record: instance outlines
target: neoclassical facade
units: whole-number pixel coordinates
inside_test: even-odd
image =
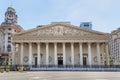
[[[90,30],[82,28],[67,23],[59,22],[55,22],[57,23],[52,23],[47,25],[41,26],[37,26],[39,27],[30,30],[24,31],[20,33],[15,34],[11,37],[13,37],[13,45],[12,60],[12,64],[15,65],[34,65],[38,66],[45,65],[57,65],[55,66],[64,65],[62,66],[70,65],[74,66],[75,65],[82,65],[80,66],[86,65],[84,66],[91,65],[104,65],[106,60],[106,64],[109,65],[109,53],[108,44],[109,34],[92,30]]]

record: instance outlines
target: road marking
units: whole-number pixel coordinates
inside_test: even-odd
[[[98,80],[109,80],[107,79],[95,79]]]
[[[31,77],[34,79],[39,79],[41,77]]]

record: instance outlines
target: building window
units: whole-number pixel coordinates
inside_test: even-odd
[[[11,50],[11,45],[9,45],[7,47],[9,53]]]
[[[8,28],[8,30],[11,30],[11,28]]]
[[[17,30],[13,30],[16,32],[17,32]]]
[[[8,40],[11,40],[11,37],[8,37]]]
[[[89,24],[84,24],[84,26],[89,26]]]
[[[8,33],[8,35],[11,35],[11,33]]]
[[[8,41],[8,43],[11,43],[11,41]]]

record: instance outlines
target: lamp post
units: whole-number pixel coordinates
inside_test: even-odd
[[[9,52],[8,55],[8,61],[11,61],[11,52]]]

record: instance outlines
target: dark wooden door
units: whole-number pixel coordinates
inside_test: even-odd
[[[87,64],[86,57],[83,57],[83,66],[86,66]]]
[[[58,65],[63,65],[63,57],[58,57]]]
[[[37,66],[37,57],[35,57],[35,66]]]

